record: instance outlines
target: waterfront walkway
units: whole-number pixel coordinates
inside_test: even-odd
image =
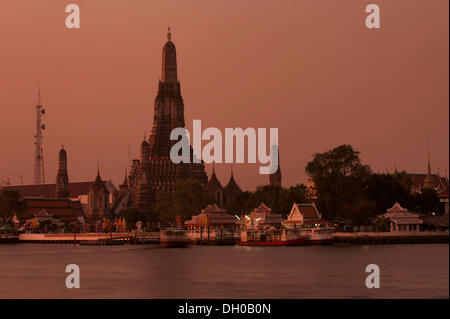
[[[19,242],[19,236],[16,235],[2,234],[0,236],[0,244],[16,243]]]
[[[406,243],[404,244],[419,243],[449,243],[449,231],[426,231],[424,232],[366,232],[344,233],[334,233],[333,236],[335,243],[340,244],[399,244]]]
[[[67,233],[57,234],[20,234],[19,236],[9,235],[0,235],[0,243],[4,244],[11,243],[36,243],[59,244],[71,244],[100,246],[107,245],[127,245],[160,244],[159,232],[139,233],[77,233],[76,235]],[[333,234],[334,244],[361,244],[365,245],[372,244],[402,244],[425,243],[449,243],[449,231],[426,231],[424,232],[362,232],[346,233],[338,232]],[[197,240],[196,245],[234,245],[236,241]]]
[[[156,233],[141,233],[139,234],[131,233],[77,233],[76,235],[67,233],[55,234],[19,234],[19,241],[25,243],[38,243],[61,244],[99,245],[112,245],[135,244],[159,244],[159,233],[155,232]]]

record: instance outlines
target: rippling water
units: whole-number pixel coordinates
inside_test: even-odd
[[[224,247],[194,247],[182,249],[164,249],[154,246],[109,246],[97,247],[61,245],[18,244],[14,245],[0,245],[0,298],[7,298],[449,298],[449,244],[405,245],[343,246],[253,247],[228,246]],[[82,284],[80,289],[67,289],[65,285],[65,267],[69,264],[79,264]],[[380,289],[366,289],[365,284],[365,267],[369,264],[376,264],[380,267],[381,285]]]

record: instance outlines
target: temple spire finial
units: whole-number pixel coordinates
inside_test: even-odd
[[[169,25],[168,28],[167,37],[168,41],[171,41],[171,29]]]
[[[40,105],[40,88],[39,79],[38,82],[38,105]]]
[[[433,178],[431,174],[430,153],[429,146],[429,142],[427,139],[427,174],[424,181],[423,188],[435,189],[434,188],[434,182]]]

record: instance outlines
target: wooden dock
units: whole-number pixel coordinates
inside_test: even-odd
[[[233,239],[218,239],[206,240],[208,239],[201,240],[199,239],[195,241],[196,246],[197,245],[210,246],[229,246],[236,245],[237,241]]]
[[[7,244],[18,243],[19,241],[19,236],[15,235],[0,235],[0,244]]]
[[[449,243],[449,231],[444,232],[366,232],[344,233],[334,233],[333,237],[336,244],[360,244],[364,245],[381,244],[404,244],[443,243]]]
[[[143,233],[139,234],[127,233],[114,233],[110,234],[106,233],[77,233],[76,235],[64,233],[65,234],[22,234],[17,238],[17,242],[24,243],[66,244],[89,246],[104,246],[127,245],[159,244],[159,233]]]

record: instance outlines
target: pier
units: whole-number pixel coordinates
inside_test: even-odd
[[[449,231],[444,231],[440,232],[367,232],[345,233],[334,233],[333,236],[335,244],[360,244],[364,245],[375,244],[397,244],[430,243],[449,243]]]
[[[195,244],[197,245],[204,246],[231,246],[236,244],[237,242],[237,240],[230,238],[228,239],[210,239],[212,240],[204,239],[199,239],[195,240]]]
[[[13,235],[0,235],[0,244],[5,244],[18,243],[19,241],[19,236]]]
[[[132,245],[160,245],[160,236],[159,232],[137,234],[133,233],[77,233],[75,237],[74,234],[20,234],[19,236],[11,235],[0,235],[0,244],[19,243],[70,244],[88,246]],[[338,232],[333,234],[334,244],[341,244],[345,245],[356,244],[364,245],[383,244],[412,244],[416,243],[420,244],[433,243],[449,243],[449,231],[427,231],[425,232],[360,232],[348,233]],[[192,242],[200,246],[224,246],[236,244],[236,238],[225,238],[221,239],[217,238],[205,239],[198,238]]]
[[[57,244],[77,244],[85,246],[98,246],[121,245],[126,245],[124,244],[132,245],[155,244],[159,244],[159,233],[143,233],[139,234],[131,233],[81,233],[73,234],[64,233],[60,234],[22,234],[17,237],[17,242],[24,243],[34,243]]]

